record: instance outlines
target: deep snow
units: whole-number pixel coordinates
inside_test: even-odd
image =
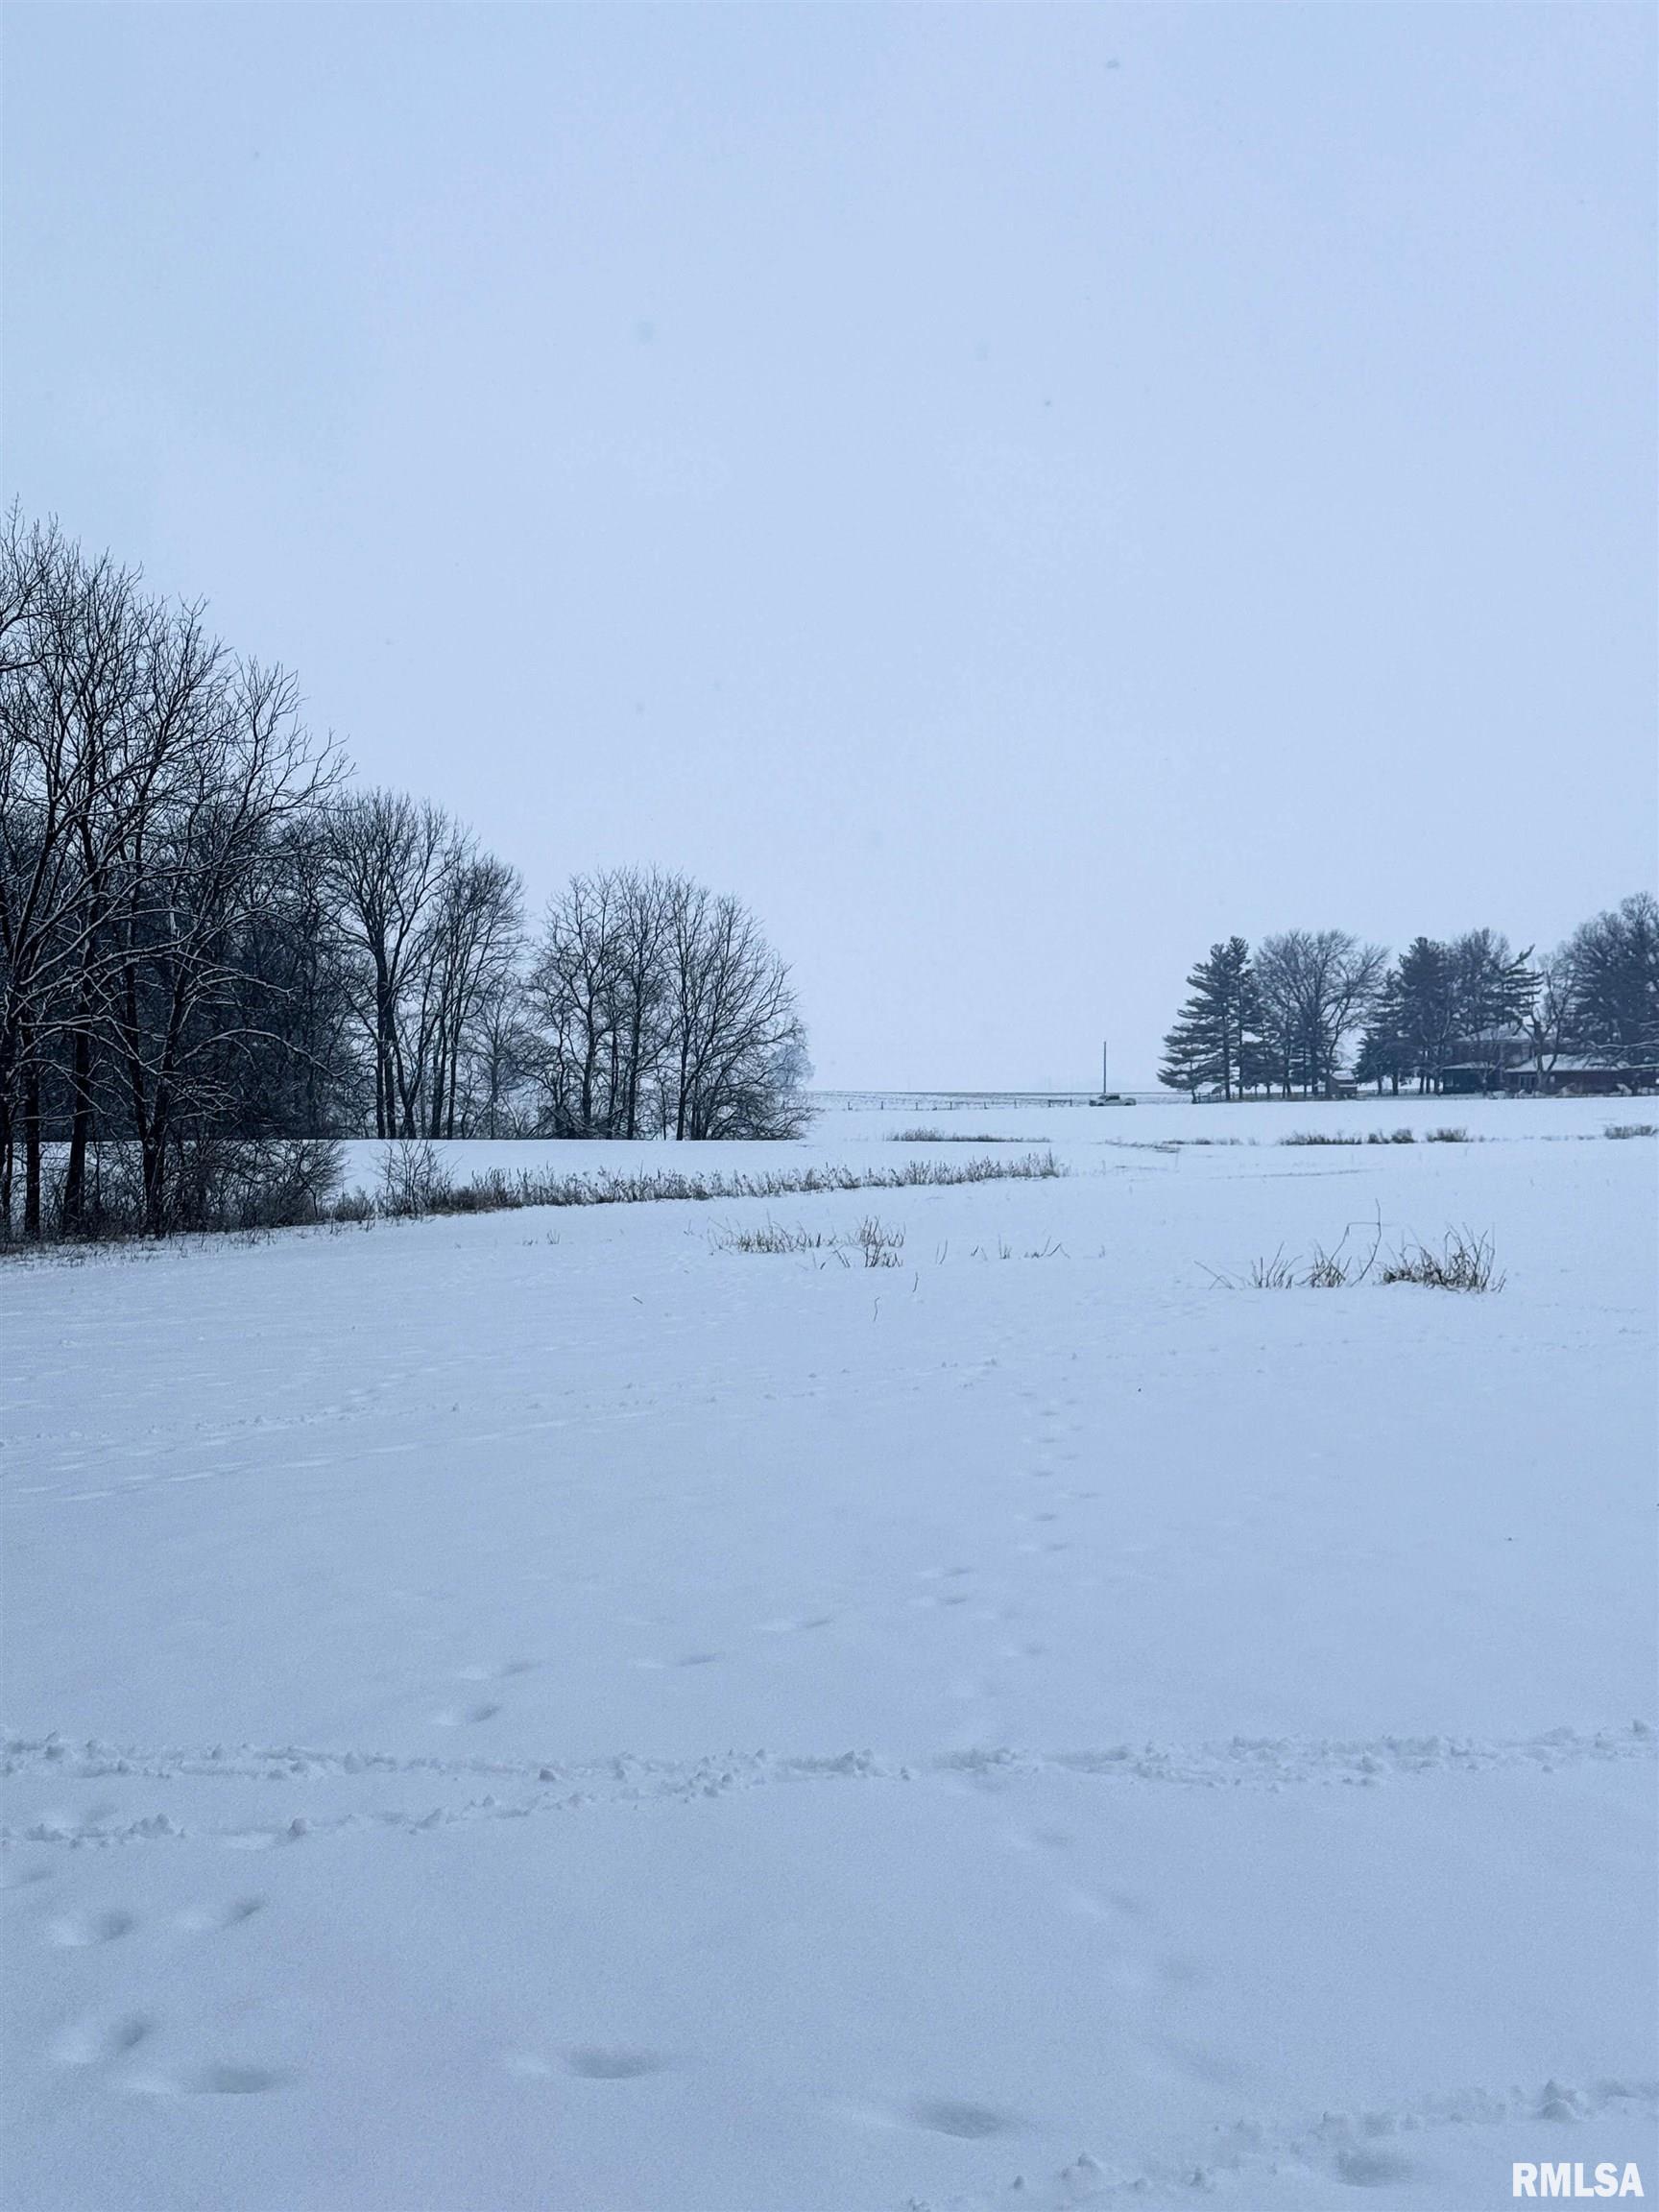
[[[1336,1106],[836,1112],[796,1146],[698,1148],[711,1166],[907,1158],[889,1133],[920,1122],[1051,1142],[1074,1172],[1059,1182],[511,1214],[10,1267],[0,1274],[5,1449],[7,2207],[535,2207],[656,2212],[1190,2202],[1198,2183],[1234,2206],[1508,2204],[1511,2159],[1637,2160],[1654,2196],[1654,1142],[1599,1136],[1651,1105],[1382,1101]],[[1269,1292],[1217,1286],[1261,1254],[1373,1234],[1490,1229],[1508,1286],[1485,1299],[1386,1286]],[[869,1213],[906,1232],[900,1269],[721,1250],[721,1228],[766,1219],[846,1233]],[[1461,1123],[1480,1143],[1302,1150],[1281,1135]],[[637,1147],[457,1146],[462,1162],[589,1168]]]

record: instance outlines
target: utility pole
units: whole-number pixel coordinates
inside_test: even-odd
[[[1101,1094],[1103,1101],[1109,1094],[1108,1056],[1108,1041],[1103,1040],[1102,1045],[1101,1076]]]

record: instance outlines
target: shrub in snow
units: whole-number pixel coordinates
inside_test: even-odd
[[[453,1185],[430,1140],[403,1140],[390,1145],[380,1165],[379,1212],[391,1218],[417,1218],[446,1208],[453,1195]]]

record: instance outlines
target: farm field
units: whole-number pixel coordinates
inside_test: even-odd
[[[941,2212],[1090,2204],[1507,2205],[1512,2160],[1640,2161],[1651,2196],[1655,2163],[1655,1140],[1604,1137],[1655,1103],[1370,1099],[1339,1105],[837,1109],[788,1146],[453,1145],[454,1168],[692,1166],[726,1172],[1055,1153],[1056,1179],[517,1212],[120,1251],[0,1268],[5,1567],[5,2201],[12,2212]],[[1256,1261],[1438,1239],[1452,1226],[1491,1237],[1501,1292],[1245,1287]],[[1283,1137],[1407,1128],[1415,1143],[1288,1146]],[[372,1184],[379,1147],[350,1147],[350,1179]],[[805,1248],[741,1250],[770,1223]]]

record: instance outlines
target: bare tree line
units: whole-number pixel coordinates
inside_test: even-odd
[[[213,1143],[277,1137],[525,1135],[711,1138],[783,1135],[797,1126],[805,1038],[786,969],[744,907],[675,874],[625,872],[576,878],[531,930],[518,876],[441,807],[399,792],[354,787],[343,756],[306,732],[293,676],[234,654],[207,629],[203,609],[147,595],[136,573],[12,512],[0,532],[0,1233],[33,1238],[95,1230],[105,1172],[137,1176],[144,1225],[154,1235],[185,1222]]]

